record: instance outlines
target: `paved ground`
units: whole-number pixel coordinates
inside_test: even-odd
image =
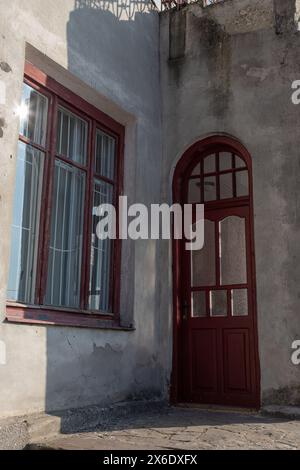
[[[58,436],[41,442],[34,448],[75,449],[113,450],[164,449],[271,449],[300,449],[300,421],[294,421],[267,417],[252,413],[215,411],[186,408],[169,408],[159,413],[151,413],[115,421],[110,426],[98,431]]]

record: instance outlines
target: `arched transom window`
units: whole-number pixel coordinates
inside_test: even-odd
[[[203,203],[247,197],[249,194],[249,179],[247,166],[245,161],[238,155],[229,151],[219,151],[201,157],[190,171],[190,176],[188,177],[187,198],[189,203]]]

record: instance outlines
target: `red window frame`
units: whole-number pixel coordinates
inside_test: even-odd
[[[37,68],[32,64],[26,61],[25,65],[24,82],[48,98],[48,124],[45,148],[38,145],[19,134],[20,141],[44,152],[46,161],[43,178],[42,209],[40,216],[40,229],[38,245],[38,256],[36,288],[34,305],[25,305],[21,303],[8,301],[6,308],[6,317],[8,321],[99,328],[105,327],[112,328],[120,328],[120,279],[121,257],[121,241],[118,236],[112,243],[113,254],[112,258],[110,284],[110,297],[112,309],[112,313],[103,313],[87,309],[88,295],[88,288],[90,272],[89,266],[91,243],[93,188],[94,177],[114,185],[114,201],[118,222],[118,196],[123,195],[123,177],[124,139],[125,129],[122,125],[84,100]],[[70,160],[56,154],[56,138],[58,106],[62,106],[86,121],[88,126],[88,140],[87,163],[84,169],[87,181],[85,190],[84,215],[83,259],[81,276],[80,309],[73,309],[62,307],[51,307],[42,305],[46,288],[48,255],[49,251],[53,178],[55,161],[57,158],[69,164]],[[98,129],[114,137],[116,143],[115,178],[111,180],[95,173],[94,169],[96,129]],[[81,165],[72,161],[72,165],[83,170]]]

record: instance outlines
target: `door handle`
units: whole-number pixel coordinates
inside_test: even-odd
[[[187,320],[188,315],[189,305],[187,301],[188,300],[184,300],[184,301],[182,305],[182,318],[183,320]]]

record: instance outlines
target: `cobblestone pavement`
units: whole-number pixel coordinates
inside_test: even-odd
[[[179,450],[192,449],[300,449],[300,421],[295,421],[266,417],[259,414],[243,412],[216,411],[187,408],[169,408],[158,413],[151,413],[115,421],[110,426],[98,431],[58,436],[41,442],[31,448],[78,449],[113,450],[164,449],[175,449]]]

